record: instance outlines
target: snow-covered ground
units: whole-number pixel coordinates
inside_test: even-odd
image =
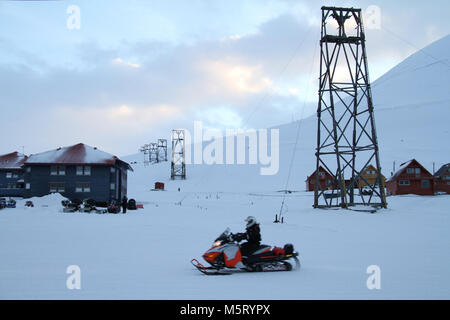
[[[376,215],[343,211],[318,211],[311,208],[311,195],[306,193],[290,194],[288,200],[289,212],[284,225],[273,224],[274,214],[279,208],[281,194],[274,193],[191,193],[180,207],[174,202],[186,195],[176,191],[150,192],[146,198],[145,209],[123,215],[70,214],[59,212],[59,197],[41,201],[35,208],[3,210],[0,214],[1,259],[0,270],[0,298],[89,299],[305,299],[448,299],[450,295],[450,234],[450,217],[446,209],[450,204],[450,196],[428,197],[409,196],[389,198],[390,209]],[[289,273],[239,274],[220,277],[208,277],[201,274],[190,265],[189,261],[194,257],[199,258],[217,236],[228,226],[234,231],[243,231],[243,219],[248,215],[255,215],[260,220],[264,243],[282,245],[289,242],[294,243],[300,254],[303,269]],[[81,269],[81,290],[67,290],[66,285],[66,267],[77,264]],[[366,286],[367,277],[366,270],[369,265],[378,265],[381,269],[381,290],[369,291]]]
[[[342,210],[324,211],[312,209],[313,194],[304,192],[306,176],[314,170],[315,118],[300,121],[300,137],[288,189],[297,191],[286,196],[285,224],[272,224],[275,214],[279,212],[283,195],[277,191],[285,189],[297,128],[296,123],[280,126],[280,172],[274,176],[259,176],[259,166],[187,166],[187,181],[169,181],[169,163],[143,167],[141,154],[123,158],[129,162],[138,161],[129,177],[129,196],[144,204],[145,209],[122,215],[70,214],[61,212],[60,195],[54,195],[35,200],[35,208],[25,208],[23,199],[18,202],[18,208],[0,210],[0,298],[87,299],[323,299],[450,299],[450,196],[423,197],[415,196],[388,197],[389,208],[373,215]],[[399,163],[415,158],[431,171],[433,162],[438,166],[450,162],[449,138],[450,100],[447,80],[450,70],[435,60],[449,61],[450,41],[449,36],[426,49],[427,55],[418,52],[374,84],[374,100],[382,105],[375,111],[379,136],[383,173],[389,177],[393,162]],[[192,258],[200,258],[217,236],[228,226],[235,232],[243,231],[245,218],[252,214],[260,221],[264,243],[281,246],[292,242],[300,253],[302,270],[287,273],[238,274],[220,277],[206,277],[189,265]],[[81,269],[81,290],[67,290],[66,285],[66,267],[77,264]],[[381,267],[381,290],[368,290],[366,286],[368,275],[366,271],[371,264]],[[166,192],[150,192],[155,181],[166,182]],[[397,86],[403,90],[389,91]]]

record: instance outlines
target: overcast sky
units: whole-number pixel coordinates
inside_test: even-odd
[[[447,35],[450,29],[448,18],[450,2],[446,0],[427,1],[373,1],[226,0],[78,1],[0,1],[0,154],[24,150],[27,155],[82,142],[120,156],[136,153],[142,144],[169,137],[172,128],[192,128],[194,119],[204,121],[206,126],[217,128],[261,128],[289,122],[313,114],[316,107],[321,6],[330,5],[359,7],[365,9],[374,4],[381,9],[381,29],[367,28],[367,42],[371,79],[374,80],[417,50]],[[80,29],[69,29],[66,22],[71,15],[66,10],[72,4],[80,8]]]

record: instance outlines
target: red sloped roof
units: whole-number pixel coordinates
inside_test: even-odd
[[[319,173],[321,171],[332,177],[333,175],[327,170],[323,167],[321,166],[319,166],[319,171],[318,169]],[[312,174],[308,176],[307,180],[308,180],[314,176],[315,176],[316,172],[318,171],[316,169]]]
[[[434,176],[424,167],[415,159],[413,159],[401,164],[401,165],[397,171],[395,172],[393,176],[389,178],[387,182],[393,181],[397,179],[411,164],[413,164],[420,167],[426,173],[432,177]]]
[[[7,154],[3,155],[0,155],[0,169],[20,169],[21,167],[27,159],[28,157],[25,155],[21,154],[18,152],[15,152]]]
[[[25,163],[28,164],[98,164],[115,165],[117,161],[123,163],[129,170],[133,170],[128,163],[121,161],[118,157],[81,143],[75,145],[61,148],[37,154],[31,155]]]

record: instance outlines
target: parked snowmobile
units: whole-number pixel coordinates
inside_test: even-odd
[[[292,244],[286,244],[283,248],[273,247],[266,245],[262,245],[248,257],[242,256],[239,243],[235,240],[228,227],[215,241],[213,245],[203,256],[204,260],[208,262],[211,266],[207,268],[196,259],[192,259],[191,262],[199,271],[207,275],[224,275],[239,272],[262,272],[289,271],[300,268],[300,262]]]
[[[81,202],[82,204],[81,200],[77,199],[72,200],[74,201],[64,200],[62,200],[61,203],[63,207],[63,212],[66,213],[72,213],[77,212],[80,210]]]
[[[7,203],[7,208],[16,208],[16,206],[17,202],[14,199],[10,198]]]

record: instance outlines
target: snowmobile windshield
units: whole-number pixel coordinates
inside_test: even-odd
[[[214,241],[227,241],[229,238],[231,233],[230,228],[228,228]]]

